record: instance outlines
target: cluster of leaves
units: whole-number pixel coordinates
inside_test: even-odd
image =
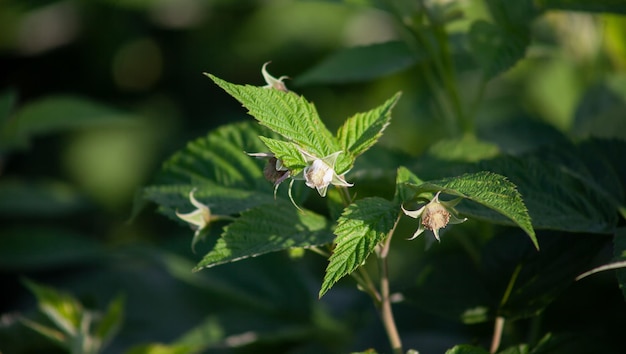
[[[528,214],[514,185],[500,175],[482,172],[426,183],[420,180],[405,168],[399,169],[395,201],[372,197],[358,200],[344,209],[334,228],[334,221],[310,211],[300,212],[286,202],[272,199],[267,186],[257,190],[241,189],[233,190],[230,180],[237,180],[239,176],[249,177],[248,189],[263,182],[260,166],[242,152],[250,148],[263,148],[257,141],[256,146],[251,142],[261,140],[278,159],[282,160],[295,177],[307,165],[299,151],[304,149],[318,156],[326,156],[338,151],[345,151],[338,160],[335,168],[340,175],[352,169],[356,157],[373,145],[389,122],[391,109],[400,95],[396,95],[380,106],[367,112],[357,114],[347,120],[334,137],[323,124],[313,105],[297,94],[247,85],[236,85],[211,76],[215,82],[240,101],[259,122],[287,140],[279,140],[247,123],[225,127],[191,144],[188,148],[165,163],[161,178],[165,179],[174,171],[178,180],[192,181],[192,184],[172,184],[151,186],[145,189],[145,197],[159,204],[163,211],[172,217],[172,211],[189,207],[184,197],[191,188],[198,188],[197,195],[217,214],[240,214],[239,218],[225,228],[221,238],[197,266],[196,270],[265,253],[289,248],[321,246],[336,243],[320,293],[320,297],[341,278],[360,266],[394,227],[402,203],[423,195],[438,191],[467,199],[499,213],[524,229],[538,248]],[[221,146],[230,146],[227,156]],[[197,145],[211,150],[197,151]],[[194,160],[193,151],[195,156],[202,157],[203,161]],[[214,170],[205,171],[200,163]],[[266,136],[254,137],[255,132]],[[245,145],[236,146],[245,140]]]
[[[489,0],[484,1],[493,20],[477,19],[464,34],[447,35],[445,28],[458,10],[454,5],[433,3],[419,10],[390,6],[407,32],[406,40],[344,49],[294,80],[295,85],[366,82],[419,66],[443,97],[467,135],[439,142],[419,157],[407,156],[376,146],[400,97],[397,93],[376,108],[349,117],[334,135],[326,128],[313,105],[296,93],[230,83],[210,75],[213,81],[243,104],[260,125],[248,122],[225,125],[192,142],[165,162],[151,185],[142,189],[142,199],[157,203],[159,211],[177,222],[176,212],[190,211],[189,192],[196,189],[196,198],[210,207],[212,214],[233,217],[233,222],[212,224],[213,231],[223,226],[220,236],[206,240],[209,250],[195,266],[195,271],[244,259],[235,271],[225,270],[224,277],[241,274],[260,279],[253,295],[223,285],[221,301],[242,304],[250,313],[228,312],[232,333],[242,330],[240,322],[261,322],[252,312],[277,314],[285,323],[255,333],[268,341],[299,340],[304,337],[325,338],[344,331],[310,305],[295,304],[294,298],[306,298],[306,286],[295,282],[296,272],[288,273],[288,279],[264,279],[259,262],[249,258],[284,250],[332,250],[318,296],[324,295],[342,278],[360,268],[394,229],[402,249],[417,225],[410,220],[396,229],[402,207],[441,192],[443,196],[463,198],[456,210],[472,220],[462,227],[450,230],[441,245],[409,257],[409,263],[393,282],[407,304],[424,312],[467,324],[539,319],[582,273],[594,266],[611,263],[596,270],[617,268],[617,282],[626,297],[626,249],[623,219],[626,215],[626,170],[623,163],[626,147],[624,140],[589,138],[574,140],[539,122],[507,122],[491,132],[473,132],[471,109],[464,110],[455,88],[454,65],[470,62],[482,72],[482,87],[522,59],[532,41],[531,22],[548,10],[559,9],[626,14],[624,5],[610,0],[593,2],[572,0],[511,1]],[[56,329],[24,319],[24,323],[73,352],[97,351],[111,338],[120,321],[121,299],[114,300],[97,326],[83,326],[84,320],[97,317],[68,295],[28,282],[42,309]],[[273,186],[263,178],[264,163],[244,153],[270,150],[297,178],[308,165],[301,149],[319,158],[341,151],[333,168],[356,186],[349,193],[364,197],[343,205],[341,190],[330,189],[324,209],[302,184],[295,184],[292,196],[283,187],[275,197]],[[93,104],[61,97],[24,111],[19,127],[6,120],[0,133],[3,150],[24,147],[31,135],[55,129],[92,124],[81,117],[96,117],[94,124],[101,124]],[[533,328],[533,339],[510,330],[508,344],[518,343],[498,353],[610,352],[620,345],[604,341],[618,332],[610,328],[597,341],[588,328],[552,333]],[[216,318],[211,317],[169,345],[154,344],[136,347],[130,353],[190,353],[219,347],[226,341]],[[584,97],[572,131],[579,138],[601,131],[620,132],[607,118],[615,115],[593,104],[607,92],[599,90]],[[195,265],[159,255],[170,271],[186,282],[197,285],[205,281],[186,272]],[[11,93],[0,96],[0,117],[6,117],[16,97]],[[485,350],[477,346],[457,345],[447,353],[485,354]],[[306,320],[298,321],[277,311],[275,303],[284,303],[286,308]],[[27,118],[42,116],[42,112],[55,118],[42,125]],[[417,21],[405,22],[407,10]],[[298,210],[289,199],[309,209]],[[272,265],[268,273],[286,267]],[[413,318],[404,327],[413,328]],[[219,277],[211,282],[224,284]]]

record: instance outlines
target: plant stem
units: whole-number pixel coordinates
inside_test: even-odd
[[[497,316],[494,326],[494,331],[493,335],[490,349],[490,353],[495,353],[500,345],[505,319],[503,316]],[[500,307],[504,306],[508,300],[521,270],[522,268],[521,264],[518,264],[514,270],[500,303]]]
[[[505,321],[505,318],[499,315],[496,319],[494,326],[494,330],[490,349],[490,353],[492,354],[496,353],[500,345],[503,329]]]
[[[401,215],[399,215],[394,224],[385,241],[379,254],[379,262],[381,270],[380,281],[381,301],[380,314],[390,342],[394,354],[402,354],[402,344],[396,325],[391,305],[388,269],[388,255],[392,237]]]

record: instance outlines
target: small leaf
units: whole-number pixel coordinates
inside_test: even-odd
[[[238,85],[230,83],[209,74],[208,75],[215,83],[240,102],[249,110],[249,114],[258,120],[260,124],[283,136],[284,138],[297,144],[311,154],[320,158],[327,156],[341,150],[340,145],[321,120],[314,105],[310,103],[303,97],[291,92],[287,92],[248,85]],[[338,161],[338,166],[350,166],[352,162],[346,154],[340,154]],[[337,170],[338,175],[347,171],[345,170]]]
[[[408,187],[407,184],[420,185],[425,183],[404,166],[400,166],[397,171],[396,185],[396,189],[394,199],[395,203],[401,203],[408,200],[412,198],[415,194],[414,190]]]
[[[95,333],[95,337],[99,339],[102,347],[104,347],[117,333],[121,326],[124,309],[124,297],[120,295],[115,298],[109,305],[104,315],[98,324]]]
[[[380,106],[367,112],[359,113],[349,118],[339,129],[337,133],[337,137],[343,150],[347,153],[351,155],[353,160],[374,145],[381,136],[383,131],[388,125],[391,118],[391,111],[400,97],[400,93],[396,93],[395,95]]]
[[[213,250],[206,254],[194,269],[196,271],[213,266],[263,254],[293,248],[318,246],[332,242],[333,236],[329,229],[328,221],[323,217],[310,211],[300,212],[287,201],[277,200],[275,204],[261,206],[242,213],[240,217],[226,227],[221,237],[217,242]]]
[[[260,138],[268,148],[278,159],[282,160],[283,164],[288,167],[294,176],[298,174],[307,165],[302,155],[302,154],[294,143],[282,141],[276,139],[266,138],[261,136]]]
[[[506,177],[493,173],[484,171],[479,173],[467,174],[456,177],[443,179],[438,181],[429,182],[419,185],[412,185],[416,191],[417,196],[424,192],[430,192],[443,191],[444,193],[462,197],[477,203],[495,211],[509,219],[527,233],[536,248],[539,249],[535,233],[532,226],[530,217],[522,199],[514,184],[507,180]]]
[[[295,83],[301,85],[320,83],[344,83],[369,81],[407,69],[417,63],[421,58],[417,57],[404,42],[393,41],[365,46],[347,48],[332,55],[300,76],[296,78]]]
[[[81,320],[83,309],[81,305],[75,298],[68,294],[56,290],[52,288],[40,285],[24,278],[23,282],[31,291],[36,296],[40,310],[67,335],[72,337],[78,334],[79,326]]]
[[[384,199],[376,197],[361,199],[347,207],[339,219],[335,233],[337,237],[335,241],[337,245],[331,255],[319,296],[323,296],[338,280],[354,271],[358,267],[362,265],[373,250],[387,235],[393,227],[399,211],[398,206]]]

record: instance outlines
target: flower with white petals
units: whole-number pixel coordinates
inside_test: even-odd
[[[402,210],[406,215],[419,220],[419,225],[418,229],[410,239],[411,240],[417,237],[427,229],[432,230],[437,240],[440,241],[439,230],[446,227],[449,224],[456,224],[461,223],[467,220],[467,218],[459,218],[456,216],[457,212],[453,207],[460,201],[460,197],[452,201],[444,202],[439,200],[439,196],[441,192],[437,192],[434,198],[427,204],[417,210],[412,211],[406,210],[402,205]]]
[[[323,198],[326,194],[327,189],[330,184],[337,186],[351,187],[353,184],[346,182],[343,175],[339,176],[334,169],[338,155],[343,151],[339,151],[325,157],[321,158],[316,157],[300,149],[301,153],[308,165],[304,168],[303,172],[306,185],[311,188],[315,188]]]
[[[270,62],[267,62],[263,65],[262,70],[262,74],[267,85],[263,86],[266,88],[272,88],[281,91],[285,92],[289,92],[289,91],[283,81],[283,80],[288,79],[288,76],[282,76],[278,78],[278,79],[274,77],[267,72],[266,67]]]
[[[199,202],[194,196],[196,189],[194,188],[189,194],[189,198],[192,205],[198,209],[188,213],[182,214],[176,211],[176,216],[188,223],[191,227],[195,231],[194,238],[197,238],[200,233],[207,228],[210,223],[220,218],[220,216],[213,216],[208,206]]]

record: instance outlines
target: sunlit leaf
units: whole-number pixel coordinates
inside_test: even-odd
[[[321,120],[314,105],[310,103],[303,97],[291,92],[287,92],[248,85],[238,85],[230,83],[208,74],[213,81],[241,103],[248,109],[250,114],[264,126],[281,135],[286,139],[297,144],[311,154],[320,158],[324,157],[341,150],[340,145]],[[338,174],[344,173],[352,163],[346,154],[341,154],[336,165]]]
[[[215,246],[198,264],[194,270],[198,270],[217,265],[263,254],[291,248],[318,246],[332,242],[333,236],[330,231],[327,219],[310,211],[301,212],[288,202],[277,200],[275,204],[258,207],[242,213],[240,217],[226,227],[221,237],[217,242]]]
[[[272,153],[287,166],[289,166],[290,170],[293,175],[296,175],[307,165],[302,154],[294,143],[262,137],[260,138]]]
[[[385,238],[393,226],[399,211],[398,206],[384,199],[375,197],[361,199],[347,207],[338,221],[338,225],[335,231],[337,237],[335,241],[337,245],[331,255],[319,296],[323,296],[338,280],[352,272],[364,262],[379,242]]]
[[[426,192],[432,192],[443,191],[444,193],[465,198],[497,212],[510,220],[527,233],[536,248],[539,248],[533,228],[530,217],[520,194],[517,190],[516,186],[503,176],[493,173],[483,171],[472,174],[465,174],[460,176],[429,182],[419,185],[414,185],[410,184],[415,190],[417,195]]]
[[[83,310],[82,306],[74,297],[69,294],[58,291],[50,287],[40,285],[24,278],[23,282],[31,291],[36,296],[40,310],[57,326],[68,336],[74,336],[78,334],[80,324]]]
[[[212,183],[227,187],[247,189],[272,193],[271,184],[264,180],[262,171],[263,167],[263,162],[249,156],[245,152],[260,152],[268,150],[258,137],[260,133],[272,137],[271,132],[249,122],[223,126],[211,132],[205,137],[199,138],[191,142],[184,148],[165,161],[155,180],[154,184],[193,184]]]
[[[400,97],[400,93],[399,92],[380,106],[367,112],[357,114],[349,118],[339,129],[337,133],[337,137],[343,150],[347,153],[354,159],[375,144],[382,134],[383,130],[387,127],[391,118],[391,111]]]

